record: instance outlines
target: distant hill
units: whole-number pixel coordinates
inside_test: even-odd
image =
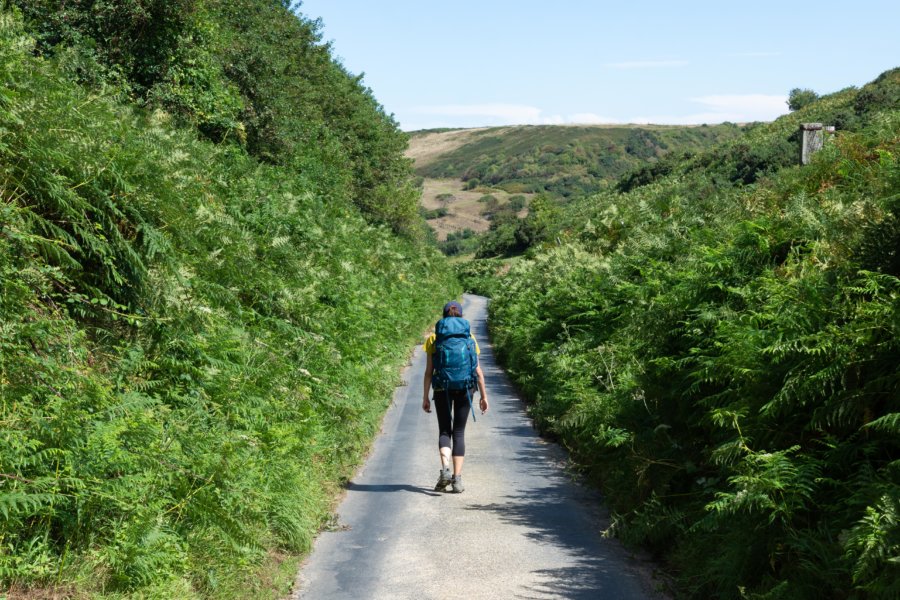
[[[564,197],[585,195],[600,190],[604,183],[671,153],[695,152],[741,135],[743,128],[733,123],[709,126],[604,125],[556,126],[522,126],[453,130],[428,130],[412,133],[407,155],[415,160],[415,170],[421,177],[461,179],[500,188],[510,193],[534,193],[547,192]]]
[[[718,143],[739,138],[746,128],[735,123],[710,126],[609,125],[490,127],[469,129],[434,129],[411,132],[406,156],[414,160],[416,173],[423,178],[422,208],[439,240],[444,242],[449,234],[465,232],[481,233],[498,224],[494,216],[497,207],[483,201],[486,196],[494,196],[502,213],[512,197],[523,195],[528,203],[534,194],[545,194],[562,201],[596,193],[627,174],[655,165],[665,157],[701,152]],[[506,208],[505,214],[520,212]]]

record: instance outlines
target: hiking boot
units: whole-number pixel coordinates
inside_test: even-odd
[[[439,479],[435,487],[435,491],[446,491],[446,488],[451,485],[452,481],[451,473],[449,468],[443,468],[440,472]]]
[[[457,475],[452,478],[452,493],[462,493],[464,490],[464,488],[461,475]]]

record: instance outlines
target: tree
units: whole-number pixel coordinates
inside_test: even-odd
[[[803,108],[818,99],[818,94],[810,89],[793,88],[789,93],[787,103],[791,111],[795,111]]]

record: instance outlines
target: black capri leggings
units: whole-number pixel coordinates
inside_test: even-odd
[[[470,396],[466,395],[466,390],[436,391],[432,394],[439,426],[439,448],[451,447],[451,437],[452,439],[452,456],[465,456],[465,428],[470,410],[470,397],[473,391],[469,392]]]

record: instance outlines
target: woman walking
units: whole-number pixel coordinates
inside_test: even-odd
[[[461,474],[465,453],[465,429],[476,384],[480,395],[479,405],[483,415],[489,408],[482,370],[477,364],[477,356],[480,352],[477,342],[470,332],[468,320],[462,319],[462,306],[453,300],[443,307],[443,318],[437,324],[436,331],[427,338],[423,347],[427,355],[427,361],[424,378],[423,410],[429,414],[432,410],[432,401],[429,397],[429,391],[434,383],[434,406],[439,426],[439,437],[438,441],[441,469],[435,491],[445,491],[449,486],[455,494],[464,491]],[[464,344],[468,345],[474,367],[474,372],[467,375],[461,387],[445,373],[459,368],[458,364],[447,366],[446,351],[435,360],[436,350],[442,351],[445,345],[449,346],[448,339],[465,337]],[[452,356],[465,356],[465,349]],[[450,468],[452,456],[452,475]]]

